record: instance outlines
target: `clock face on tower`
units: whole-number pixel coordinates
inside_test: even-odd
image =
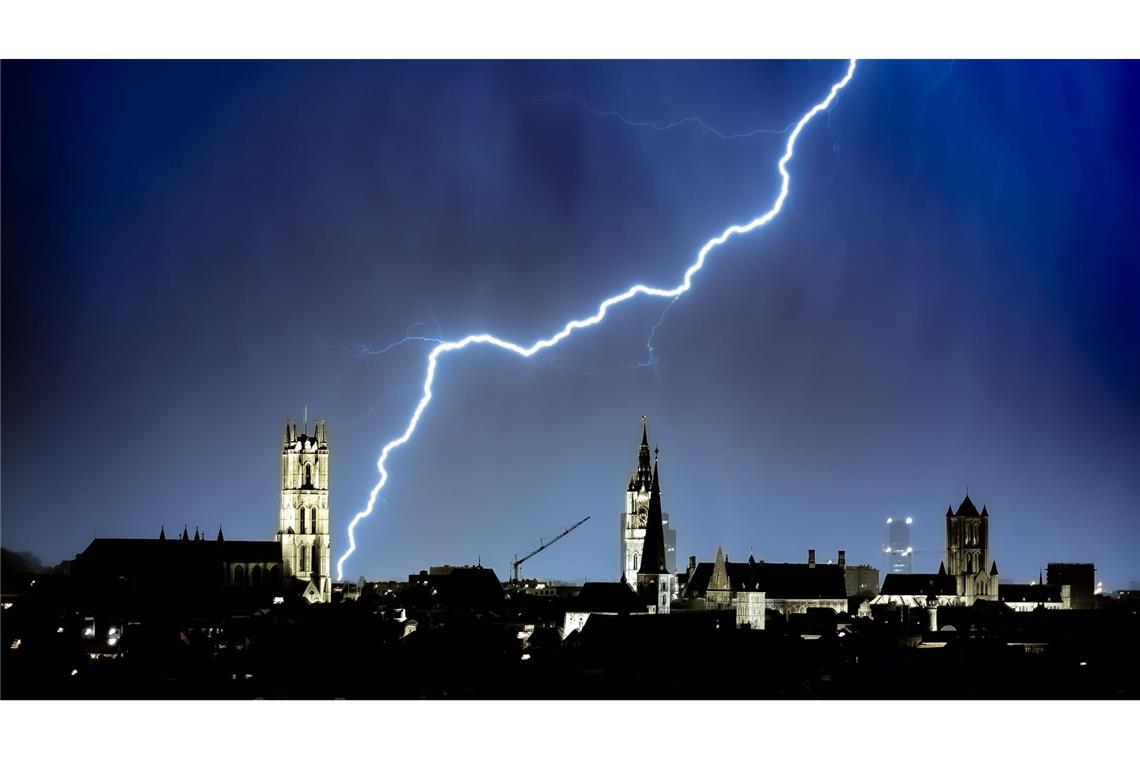
[[[637,512],[636,519],[636,527],[642,528],[647,526],[648,516],[647,508],[643,506],[640,506]]]

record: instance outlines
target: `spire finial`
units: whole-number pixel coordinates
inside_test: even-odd
[[[307,422],[308,412],[307,403],[304,407],[304,432],[306,436],[308,434],[307,427]]]

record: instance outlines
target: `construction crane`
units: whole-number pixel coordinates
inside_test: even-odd
[[[540,541],[539,547],[519,558],[517,554],[512,564],[512,577],[514,582],[518,584],[519,578],[519,568],[524,562],[558,541],[590,519],[590,515],[567,528],[547,542]]]

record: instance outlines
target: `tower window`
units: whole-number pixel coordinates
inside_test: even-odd
[[[315,543],[312,547],[312,554],[311,569],[313,573],[320,573],[319,552],[319,548]]]
[[[315,534],[317,531],[317,511],[315,507],[311,509],[310,531]]]
[[[311,464],[305,464],[305,478],[304,487],[308,488],[312,488],[312,469]]]
[[[303,507],[299,511],[299,533],[304,534],[306,531],[305,525],[306,511]]]
[[[299,572],[306,572],[306,565],[307,553],[302,545],[299,550]]]

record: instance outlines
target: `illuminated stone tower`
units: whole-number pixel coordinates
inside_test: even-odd
[[[636,577],[641,565],[641,557],[649,511],[650,491],[652,483],[652,468],[651,453],[647,436],[647,419],[643,417],[643,436],[638,455],[638,464],[632,475],[626,492],[625,507],[621,517],[621,542],[620,546],[621,576],[633,589],[636,585]]]
[[[949,506],[946,515],[946,568],[948,573],[955,578],[958,594],[968,605],[979,599],[997,600],[999,579],[996,563],[991,561],[989,553],[988,510],[984,505],[980,514],[967,494],[956,512]]]
[[[666,555],[659,480],[658,473],[658,463],[654,461],[647,518],[641,556],[641,563],[636,575],[636,587],[639,594],[651,611],[660,614],[669,614],[676,580],[666,565]]]
[[[620,574],[632,588],[636,588],[636,577],[641,565],[642,548],[649,514],[653,469],[653,464],[647,434],[647,418],[643,416],[643,436],[638,455],[638,463],[631,476],[626,494],[624,508],[620,522]],[[663,524],[665,561],[668,572],[676,572],[676,530],[671,526],[669,513],[661,513],[661,519]]]
[[[299,435],[294,419],[286,423],[282,449],[280,521],[277,539],[281,544],[285,578],[295,578],[302,585],[305,597],[311,602],[331,602],[331,543],[329,529],[329,453],[326,423],[322,420],[316,420],[314,434],[308,435],[307,424]]]

